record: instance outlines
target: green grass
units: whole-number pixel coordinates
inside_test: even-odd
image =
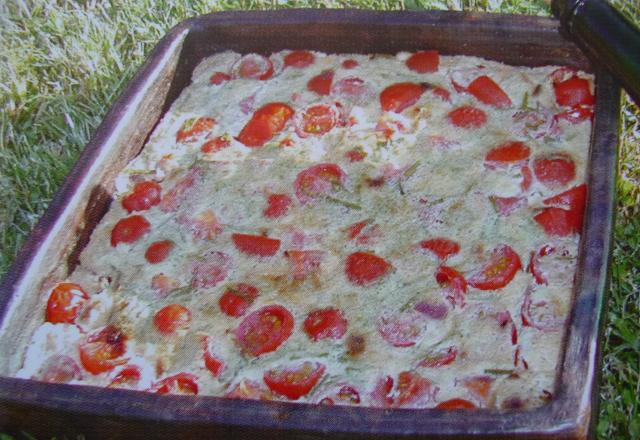
[[[0,276],[7,270],[28,233],[44,210],[82,149],[114,100],[157,41],[170,27],[191,16],[219,10],[240,9],[263,9],[279,7],[353,7],[377,9],[448,9],[548,15],[549,7],[541,0],[361,0],[349,2],[337,0],[273,1],[256,0],[182,1],[121,0],[113,3],[97,1],[79,3],[52,0],[30,1],[8,0],[0,5]],[[640,334],[640,111],[625,99],[621,135],[618,206],[608,319],[605,337],[600,419],[597,432],[602,439],[640,439],[639,394]],[[615,0],[614,4],[629,18],[640,24],[640,7],[628,0]]]

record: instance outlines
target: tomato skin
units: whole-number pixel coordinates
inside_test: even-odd
[[[424,85],[408,82],[403,83],[399,83],[389,86],[382,91],[380,95],[380,103],[383,111],[389,111],[399,113],[416,103],[426,89]]]
[[[281,102],[273,102],[267,104],[255,111],[252,117],[243,128],[236,139],[244,145],[248,147],[261,147],[278,133],[283,130],[286,123],[294,114],[294,110],[286,104]]]
[[[286,215],[292,202],[292,198],[287,194],[270,194],[267,199],[267,207],[264,209],[263,214],[266,217],[271,219],[280,217]]]
[[[392,267],[386,260],[371,253],[361,252],[355,252],[348,256],[346,260],[345,270],[348,280],[352,283],[359,286],[366,286],[376,281],[385,275]]]
[[[206,369],[211,372],[214,377],[219,377],[226,367],[225,362],[213,355],[210,350],[211,341],[209,336],[202,337],[203,351],[203,358]]]
[[[352,69],[358,66],[359,65],[358,61],[357,61],[353,59],[347,59],[342,62],[342,67],[346,69]]]
[[[435,238],[431,239],[425,240],[419,243],[420,248],[427,250],[435,254],[440,261],[444,261],[450,256],[459,253],[460,249],[460,245],[456,242],[452,240],[444,238]]]
[[[437,72],[439,65],[439,55],[438,51],[434,50],[429,50],[427,51],[420,51],[413,54],[405,61],[406,66],[411,70],[420,73],[426,73]]]
[[[134,365],[128,365],[123,368],[115,377],[110,383],[108,387],[120,386],[125,385],[135,386],[139,381],[141,377],[141,372],[139,367]]]
[[[149,263],[153,264],[157,264],[163,261],[168,257],[175,245],[174,241],[168,240],[164,240],[160,241],[157,241],[151,244],[147,249],[145,253],[145,258]]]
[[[396,388],[394,393],[394,381],[392,377],[387,376],[379,380],[371,395],[372,403],[376,406],[386,408],[398,408],[404,407],[417,408],[424,407],[426,401],[433,399],[432,382],[416,373],[404,371],[398,374],[398,379]]]
[[[389,316],[384,315],[380,317],[377,323],[377,328],[378,332],[383,339],[394,347],[409,347],[415,345],[421,335],[421,327],[415,322],[418,322],[413,314]]]
[[[309,313],[302,326],[309,337],[314,341],[325,339],[339,339],[346,333],[347,327],[347,321],[340,310],[333,308],[315,310]]]
[[[268,58],[258,54],[246,54],[236,61],[231,69],[233,79],[234,78],[252,79],[261,80],[266,80],[272,77],[274,73],[273,63]]]
[[[450,92],[447,90],[441,87],[434,87],[431,91],[432,93],[443,101],[448,102],[450,102]]]
[[[337,125],[339,117],[339,112],[335,107],[324,104],[317,104],[306,107],[303,111],[296,114],[295,121],[296,133],[302,138],[310,136],[321,136],[329,132]]]
[[[300,366],[269,370],[263,375],[263,380],[270,390],[291,400],[296,400],[310,392],[323,376],[326,368],[323,364],[316,362],[305,362]]]
[[[332,163],[320,163],[312,166],[298,173],[294,185],[296,196],[301,203],[305,204],[314,200],[319,197],[330,194],[335,187],[344,185],[346,179],[346,175],[342,169],[336,164]]]
[[[147,210],[154,206],[159,204],[161,200],[161,188],[158,183],[151,181],[147,181],[143,182],[139,182],[134,185],[133,191],[122,199],[122,206],[130,213],[134,211],[142,211]]]
[[[45,321],[52,323],[59,323],[74,324],[78,314],[85,302],[89,299],[89,295],[78,284],[70,283],[59,283],[51,291],[47,304],[45,315]]]
[[[201,147],[201,152],[207,154],[215,153],[221,150],[230,146],[230,139],[226,136],[219,136],[212,139],[206,140]]]
[[[499,216],[507,216],[518,209],[527,206],[527,197],[506,197],[490,196],[489,198]]]
[[[198,393],[197,376],[189,373],[179,373],[165,378],[153,385],[149,390],[151,392],[162,395],[167,394],[188,394],[197,395]]]
[[[223,72],[214,72],[209,79],[210,84],[215,85],[219,85],[226,81],[230,80],[231,78],[232,77],[228,74]]]
[[[315,59],[314,54],[308,51],[300,50],[296,51],[292,51],[284,57],[284,62],[285,66],[297,68],[304,68],[314,63]]]
[[[550,207],[542,209],[538,214],[534,215],[534,220],[542,227],[547,235],[554,236],[568,236],[576,232],[580,232],[576,229],[576,224],[582,221],[574,211],[567,210],[555,207]]]
[[[359,162],[363,161],[366,157],[367,155],[368,154],[361,149],[355,148],[346,152],[345,151],[345,156],[349,161],[353,163],[355,162]]]
[[[257,297],[259,292],[257,288],[251,285],[243,283],[239,283],[229,287],[219,299],[219,306],[222,312],[231,317],[239,317],[245,314],[249,307]]]
[[[476,405],[469,401],[464,399],[458,398],[454,398],[440,403],[434,408],[444,410],[461,410],[477,409]]]
[[[334,76],[334,70],[326,70],[311,79],[307,84],[307,89],[321,96],[326,96],[330,93],[333,80]]]
[[[459,292],[463,293],[467,293],[467,282],[462,274],[456,270],[450,267],[446,266],[439,266],[435,273],[436,281],[443,287],[447,287]]]
[[[474,80],[468,85],[467,90],[470,93],[483,103],[500,109],[507,108],[512,106],[512,102],[509,97],[498,84],[493,81],[490,77],[483,75]]]
[[[494,249],[488,262],[479,270],[467,279],[468,284],[480,290],[496,290],[508,285],[522,267],[521,261],[517,253],[509,245],[500,245]]]
[[[237,249],[245,254],[253,256],[263,256],[263,257],[276,255],[280,247],[280,240],[271,238],[264,236],[245,234],[232,234],[232,239]]]
[[[574,161],[566,154],[561,153],[549,156],[541,157],[536,159],[533,164],[533,170],[536,177],[542,184],[548,188],[553,189],[562,187],[566,185],[574,179],[576,174]]]
[[[154,317],[154,324],[157,330],[164,335],[168,335],[173,333],[179,329],[187,328],[191,320],[191,313],[189,309],[179,304],[170,304],[159,310]]]
[[[176,142],[190,143],[195,141],[207,132],[213,129],[215,123],[214,119],[206,117],[201,117],[196,119],[196,118],[187,120],[179,130],[176,135]]]
[[[592,93],[591,93],[588,80],[580,78],[574,75],[563,81],[553,82],[553,85],[557,103],[562,106],[592,105],[595,104],[595,99]]]
[[[485,165],[498,166],[506,166],[517,163],[520,163],[527,160],[530,155],[530,148],[522,142],[516,141],[510,141],[496,147],[489,151],[485,157]]]
[[[457,348],[454,346],[452,346],[447,349],[446,353],[440,353],[433,356],[428,357],[422,360],[418,365],[422,367],[431,368],[439,368],[448,365],[452,364],[456,359],[458,352]]]
[[[477,108],[469,106],[463,106],[449,112],[447,116],[449,122],[457,127],[468,129],[476,129],[481,127],[487,123],[487,116],[485,112]]]
[[[592,108],[579,106],[575,106],[567,110],[554,115],[553,119],[556,123],[561,120],[564,120],[574,125],[592,119],[594,114]]]
[[[79,354],[82,365],[89,372],[95,375],[112,370],[117,366],[126,363],[126,359],[117,360],[126,352],[126,343],[127,337],[119,328],[114,325],[108,325],[102,329],[89,335],[84,343],[79,346]]]
[[[585,183],[574,187],[561,193],[543,200],[544,205],[560,206],[572,210],[578,210],[583,213],[586,200],[587,188]]]
[[[150,231],[151,224],[141,215],[134,215],[129,217],[119,220],[115,225],[111,233],[111,246],[115,247],[120,243],[125,243],[130,244],[135,242]]]
[[[533,176],[531,170],[528,165],[527,167],[526,165],[521,168],[522,177],[521,188],[522,191],[528,191],[531,186],[533,178]]]
[[[294,327],[294,319],[290,312],[282,306],[278,305],[268,305],[252,313],[245,318],[235,331],[235,333],[239,346],[247,353],[256,357],[262,354],[274,351],[278,348],[290,337]]]

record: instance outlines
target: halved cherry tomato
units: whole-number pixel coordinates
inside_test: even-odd
[[[135,365],[128,365],[118,372],[118,373],[108,386],[109,387],[120,386],[125,385],[129,386],[133,386],[137,385],[141,377],[141,372],[139,367]]]
[[[530,148],[522,142],[516,141],[508,141],[490,150],[485,157],[485,166],[494,167],[498,166],[502,167],[514,164],[521,163],[529,158],[530,154]]]
[[[134,215],[129,217],[119,220],[115,225],[111,233],[111,244],[114,248],[120,243],[126,243],[130,244],[133,243],[150,231],[151,224],[141,215]]]
[[[323,364],[316,362],[314,363],[306,361],[302,365],[268,370],[263,377],[265,383],[272,391],[289,399],[296,400],[310,393],[313,388],[323,376],[326,368]]]
[[[284,58],[284,62],[285,66],[297,68],[303,68],[307,67],[312,64],[315,60],[314,54],[308,51],[302,50],[299,50],[288,53]]]
[[[427,88],[423,85],[414,83],[406,82],[404,83],[399,83],[389,86],[382,91],[380,95],[380,103],[383,111],[389,111],[399,113],[416,103]]]
[[[191,118],[184,122],[182,126],[178,131],[176,135],[176,142],[183,142],[187,143],[194,142],[206,133],[212,130],[216,122],[214,119],[206,117],[200,117],[198,118]]]
[[[371,91],[363,79],[356,77],[346,77],[331,86],[331,94],[353,103],[361,103],[369,98]]]
[[[553,116],[553,119],[556,123],[561,120],[564,120],[574,125],[584,121],[592,119],[594,113],[592,108],[590,107],[574,106],[567,110],[559,113]]]
[[[414,309],[415,310],[425,315],[429,318],[438,320],[445,318],[448,313],[449,309],[446,303],[442,302],[421,301],[415,304]]]
[[[453,289],[455,291],[462,293],[467,293],[467,282],[462,274],[456,270],[450,267],[446,266],[439,266],[435,274],[436,280],[440,286],[447,288]]]
[[[231,257],[224,253],[216,251],[212,251],[205,254],[203,261],[199,261],[193,264],[191,272],[192,276],[191,285],[196,288],[204,288],[213,287],[224,280],[227,277],[232,264]]]
[[[347,59],[342,62],[342,67],[346,69],[352,69],[358,66],[359,64],[356,60],[352,59]]]
[[[552,302],[543,300],[533,303],[532,296],[532,289],[528,288],[525,292],[523,304],[520,306],[522,325],[526,327],[531,327],[546,332],[551,332],[559,330],[563,328],[567,318],[563,315],[558,313],[555,306]],[[527,369],[527,363],[521,356],[518,349],[515,356],[514,364],[517,364],[520,359]]]
[[[318,136],[326,134],[334,128],[338,122],[339,116],[338,110],[334,106],[330,106],[325,104],[314,104],[297,113],[295,119],[296,132],[302,139],[311,135]]]
[[[425,406],[427,401],[432,400],[433,397],[432,382],[418,374],[407,371],[404,371],[398,374],[398,382],[395,391],[393,377],[387,376],[379,380],[371,395],[373,405],[389,408],[392,407],[421,407]]]
[[[214,377],[219,377],[226,367],[225,362],[213,355],[210,348],[211,342],[209,336],[205,336],[202,340],[204,353],[203,354],[204,363],[206,368],[211,372]]]
[[[246,317],[235,331],[236,338],[241,348],[250,355],[255,356],[274,351],[288,339],[293,331],[294,323],[294,319],[290,312],[282,306],[278,305],[268,305],[252,313]]]
[[[581,214],[584,209],[587,189],[586,184],[582,184],[574,187],[561,193],[543,200],[544,205],[563,207],[572,210],[578,210]]]
[[[469,129],[482,127],[487,121],[487,116],[485,112],[477,108],[469,106],[463,106],[449,112],[447,117],[450,123],[457,127]]]
[[[444,410],[457,410],[462,409],[466,410],[473,409],[477,409],[476,405],[469,401],[464,399],[458,398],[454,398],[440,403],[434,408]]]
[[[347,321],[340,310],[333,308],[326,308],[312,311],[308,315],[303,324],[303,327],[309,338],[315,341],[326,339],[340,339],[346,333],[347,327]]]
[[[259,292],[257,288],[251,285],[243,283],[239,283],[228,287],[224,294],[219,298],[219,305],[222,312],[231,317],[238,317],[244,315],[249,307],[257,297]]]
[[[188,394],[197,395],[198,393],[197,376],[189,373],[180,373],[167,377],[156,383],[148,390],[151,392],[162,395],[167,394]]]
[[[468,85],[467,90],[470,93],[483,103],[500,109],[512,106],[512,102],[509,97],[498,84],[493,81],[490,77],[483,75],[474,80]]]
[[[74,324],[78,314],[85,302],[89,299],[89,295],[78,284],[70,283],[59,283],[51,291],[47,304],[45,315],[45,321],[53,323],[61,323]]]
[[[360,286],[366,286],[378,280],[386,274],[391,269],[391,265],[384,259],[371,253],[363,252],[355,252],[347,257],[345,267],[345,272],[349,281],[354,284]]]
[[[462,384],[477,398],[482,400],[486,400],[489,394],[490,389],[495,379],[489,376],[479,375],[481,376],[473,376],[462,379]]]
[[[361,148],[355,148],[346,152],[345,153],[345,157],[351,162],[359,162],[363,161],[366,157],[368,153],[364,152]]]
[[[162,198],[160,205],[161,212],[176,212],[182,204],[192,192],[194,188],[201,178],[203,172],[198,168],[191,168],[189,172],[172,187]]]
[[[48,358],[43,364],[34,379],[52,383],[68,383],[74,380],[81,379],[82,376],[80,368],[73,358],[63,355],[54,354]]]
[[[151,288],[155,290],[159,296],[163,297],[167,295],[174,290],[178,289],[180,286],[179,282],[173,278],[167,276],[162,273],[158,273],[153,276],[151,282]]]
[[[522,268],[522,264],[518,255],[509,245],[499,245],[492,251],[490,259],[478,270],[467,279],[469,285],[482,290],[494,290],[507,286],[515,276],[518,270]]]
[[[153,243],[148,247],[145,253],[145,258],[149,263],[154,264],[160,263],[166,259],[175,245],[174,241],[168,240],[161,240]]]
[[[507,197],[489,196],[489,198],[499,216],[507,216],[518,209],[527,206],[527,197]]]
[[[556,236],[567,236],[580,231],[577,226],[582,224],[582,215],[575,210],[570,210],[554,207],[549,207],[541,210],[539,213],[534,216],[534,220],[542,227],[547,235]]]
[[[360,404],[361,400],[359,392],[353,387],[349,385],[337,384],[335,388],[329,394],[329,395],[321,399],[318,403],[323,404],[332,405],[336,404],[345,405],[355,405]]]
[[[280,247],[280,240],[258,235],[242,234],[232,234],[232,239],[237,249],[245,254],[253,256],[272,256],[276,254]]]
[[[304,280],[313,275],[316,275],[318,272],[325,253],[321,250],[288,250],[283,253],[288,260],[290,267],[290,274],[294,280]]]
[[[274,68],[270,59],[258,54],[246,54],[234,63],[231,69],[232,77],[237,78],[263,80],[269,79],[274,73]]]
[[[209,79],[210,84],[217,85],[221,84],[222,83],[231,79],[231,77],[229,74],[222,72],[214,72]]]
[[[529,266],[529,270],[532,274],[537,284],[543,284],[547,285],[550,281],[554,284],[565,282],[573,278],[568,276],[575,270],[575,263],[577,255],[567,247],[560,244],[545,244],[536,252],[532,252]]]
[[[443,101],[448,102],[450,102],[450,95],[449,91],[441,87],[437,86],[431,89],[430,88],[431,92],[432,93]]]
[[[268,400],[274,400],[270,390],[265,388],[258,382],[247,379],[243,379],[230,391],[224,395],[225,398],[236,399]]]
[[[591,93],[588,80],[580,78],[576,75],[574,75],[563,81],[553,82],[553,85],[557,103],[562,106],[591,105],[595,104],[595,99],[592,93]]]
[[[133,191],[122,199],[122,206],[130,213],[134,211],[142,211],[147,210],[161,202],[161,188],[158,183],[151,181],[146,181],[144,182],[139,182],[134,185]]]
[[[176,222],[187,227],[195,240],[213,240],[222,232],[223,228],[214,212],[210,209],[206,209],[192,217],[188,214],[181,214],[177,217]]]
[[[191,313],[189,309],[179,304],[171,304],[164,307],[157,312],[154,317],[154,325],[158,331],[164,334],[169,334],[173,333],[177,330],[187,328],[191,320]]]
[[[310,167],[298,173],[294,185],[297,198],[303,203],[307,203],[319,197],[327,195],[335,188],[343,185],[347,176],[342,169],[337,165],[332,163],[321,163]]]
[[[203,143],[201,147],[201,152],[208,154],[214,153],[219,151],[230,146],[230,141],[229,136],[225,135],[223,136],[219,136],[208,140]]]
[[[392,316],[384,315],[380,317],[377,323],[377,330],[383,339],[395,347],[409,347],[415,345],[421,335],[421,327],[413,314],[405,314],[403,315],[394,315]]]
[[[445,353],[436,353],[429,356],[423,359],[418,365],[422,367],[429,368],[439,368],[453,363],[456,359],[458,352],[457,348],[454,346],[450,346]]]
[[[270,194],[267,199],[267,206],[263,212],[264,216],[268,218],[277,218],[282,216],[286,214],[292,202],[292,200],[290,196],[286,194]]]
[[[286,123],[294,114],[294,110],[285,103],[277,102],[273,102],[267,104],[255,111],[252,117],[243,128],[236,139],[247,147],[261,147],[278,133],[283,130]]]
[[[450,256],[459,253],[460,249],[460,245],[456,242],[452,240],[444,238],[435,238],[422,241],[419,245],[422,249],[427,250],[435,254],[440,261],[444,261]]]
[[[543,185],[551,189],[563,187],[575,178],[575,166],[574,162],[569,155],[561,153],[535,159],[533,166],[533,170],[536,177]]]
[[[430,50],[426,51],[420,51],[413,54],[407,59],[405,63],[409,69],[415,71],[419,73],[424,73],[437,72],[439,65],[439,55],[438,51],[434,50]]]
[[[117,359],[125,353],[127,336],[119,328],[114,325],[108,325],[102,329],[88,336],[85,342],[79,346],[79,353],[81,362],[84,368],[89,372],[94,375],[109,371],[118,366],[126,363],[127,359]]]
[[[334,76],[334,70],[326,70],[314,77],[307,83],[307,89],[316,93],[319,95],[324,96],[329,95],[331,88]]]

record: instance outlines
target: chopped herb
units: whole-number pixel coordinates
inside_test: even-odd
[[[399,179],[398,183],[398,187],[399,187],[400,194],[404,196],[405,194],[402,184],[402,183]]]
[[[410,177],[415,173],[417,169],[420,164],[420,162],[419,160],[415,162],[406,170],[405,170],[403,174],[404,174],[405,178],[409,178]]]
[[[511,369],[485,369],[484,372],[485,374],[502,375],[510,375],[515,373],[515,370]]]
[[[359,205],[355,203],[335,198],[330,196],[326,196],[326,199],[331,202],[347,207],[347,208],[359,210],[363,208]]]
[[[524,110],[529,109],[529,96],[528,92],[525,92],[523,98],[520,108]]]

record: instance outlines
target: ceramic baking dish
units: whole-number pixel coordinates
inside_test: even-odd
[[[591,437],[597,410],[599,342],[610,255],[614,205],[619,88],[609,75],[590,64],[578,48],[561,36],[557,20],[535,17],[443,12],[379,12],[344,10],[297,10],[291,11],[218,13],[187,20],[175,28],[160,42],[104,120],[33,232],[0,286],[0,428],[46,436],[83,434],[89,438],[131,438],[138,437],[179,438],[232,436],[236,438],[361,438],[456,438],[581,439]],[[517,65],[536,66],[551,64],[571,66],[596,74],[596,107],[588,174],[588,199],[573,307],[553,402],[543,407],[527,411],[482,410],[462,413],[431,410],[382,409],[236,400],[196,396],[162,396],[126,390],[44,383],[7,377],[23,361],[18,350],[29,339],[39,321],[32,314],[40,314],[38,293],[47,281],[62,279],[73,270],[93,229],[110,206],[115,176],[140,150],[152,129],[189,81],[194,68],[202,58],[223,50],[264,53],[302,48],[334,53],[393,53],[431,48],[447,55],[473,55]]]

